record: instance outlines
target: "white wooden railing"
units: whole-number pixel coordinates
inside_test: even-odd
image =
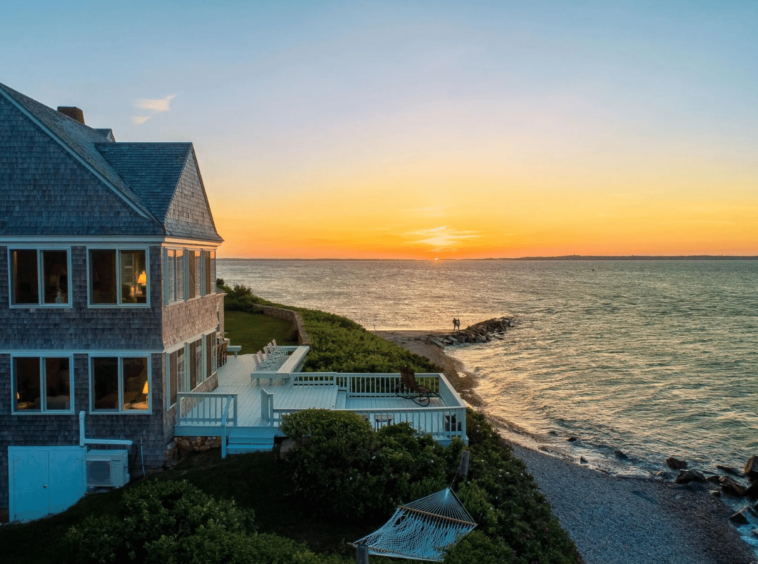
[[[203,425],[220,426],[226,414],[226,425],[238,426],[237,394],[228,394],[188,392],[177,394],[177,425]]]
[[[338,390],[347,392],[347,398],[394,397],[402,388],[402,380],[399,374],[350,374],[326,372],[303,372],[291,374],[293,385],[299,386],[328,385],[337,386]],[[429,389],[435,394],[441,394],[442,389],[451,388],[448,382],[441,383],[439,374],[416,374],[415,377],[418,384]],[[453,401],[444,403],[450,405],[464,405],[460,400],[449,393],[445,395]]]
[[[397,408],[355,409],[333,410],[355,413],[363,417],[378,430],[386,425],[393,425],[401,423],[407,423],[420,432],[432,434],[436,438],[445,438],[450,439],[454,437],[465,438],[466,434],[466,407],[425,407],[423,408]],[[279,426],[284,415],[302,411],[298,409],[277,409],[274,405],[272,421],[272,426]]]

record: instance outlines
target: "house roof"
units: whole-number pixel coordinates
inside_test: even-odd
[[[116,143],[111,129],[93,129],[26,96],[0,83],[0,94],[40,130],[64,148],[69,157],[94,176],[101,189],[113,193],[139,217],[132,219],[154,225],[152,229],[147,225],[140,229],[168,235],[222,241],[215,228],[202,181],[193,185],[194,190],[203,194],[192,194],[183,207],[189,204],[192,209],[185,223],[196,221],[202,224],[198,229],[177,228],[172,221],[165,222],[171,203],[188,197],[186,190],[181,189],[181,180],[187,166],[198,168],[191,143]],[[46,163],[31,168],[39,170],[29,191],[62,183],[59,174]],[[29,163],[23,163],[23,149],[13,143],[8,152],[16,151],[16,159],[7,159],[0,161],[0,178],[12,176],[14,171],[2,167],[30,168]],[[0,224],[0,231],[13,235],[14,222],[12,216]],[[26,219],[20,216],[18,225],[30,229]],[[14,191],[14,197],[18,198],[19,185],[7,186]],[[97,226],[89,225],[86,233],[95,234]],[[110,234],[114,231],[112,225],[104,226]],[[65,225],[64,221],[58,220],[56,226]],[[119,215],[126,215],[126,210],[119,210]],[[26,214],[35,210],[23,210]],[[0,192],[5,188],[0,184]]]

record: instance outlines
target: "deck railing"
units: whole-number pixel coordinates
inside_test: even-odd
[[[226,413],[226,423],[236,427],[238,422],[237,394],[226,394],[208,393],[188,392],[177,394],[177,425],[200,425],[221,426]]]
[[[377,430],[386,425],[393,425],[401,423],[408,423],[415,429],[424,433],[429,433],[436,438],[452,439],[453,437],[466,438],[466,407],[426,407],[424,408],[400,408],[352,409],[334,410],[355,413],[364,418]],[[294,413],[303,410],[281,409],[273,408],[272,426],[279,426],[284,415]]]
[[[402,388],[402,381],[399,374],[347,374],[326,372],[320,373],[312,372],[292,373],[293,385],[299,386],[314,385],[334,385],[341,391],[347,391],[347,398],[394,397]],[[442,397],[441,391],[449,386],[441,385],[439,374],[416,374],[415,377],[418,384],[427,388]],[[448,405],[454,405],[460,402],[448,393],[446,397],[452,400]]]

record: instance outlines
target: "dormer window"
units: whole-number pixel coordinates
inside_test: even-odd
[[[89,252],[90,304],[96,306],[117,305],[121,306],[140,305],[146,305],[149,288],[148,279],[147,255],[145,250],[127,250],[91,249]]]
[[[69,250],[10,249],[10,267],[11,304],[15,306],[68,306],[71,300],[69,286]]]

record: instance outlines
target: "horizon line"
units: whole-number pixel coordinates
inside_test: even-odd
[[[265,261],[282,261],[286,260],[307,261],[407,261],[430,262],[455,261],[511,261],[578,260],[758,260],[758,255],[559,255],[555,256],[530,256],[509,258],[503,257],[468,258],[436,258],[432,259],[410,258],[331,258],[327,257],[315,258],[282,257],[276,258],[234,257],[218,257],[218,261],[230,260]]]

